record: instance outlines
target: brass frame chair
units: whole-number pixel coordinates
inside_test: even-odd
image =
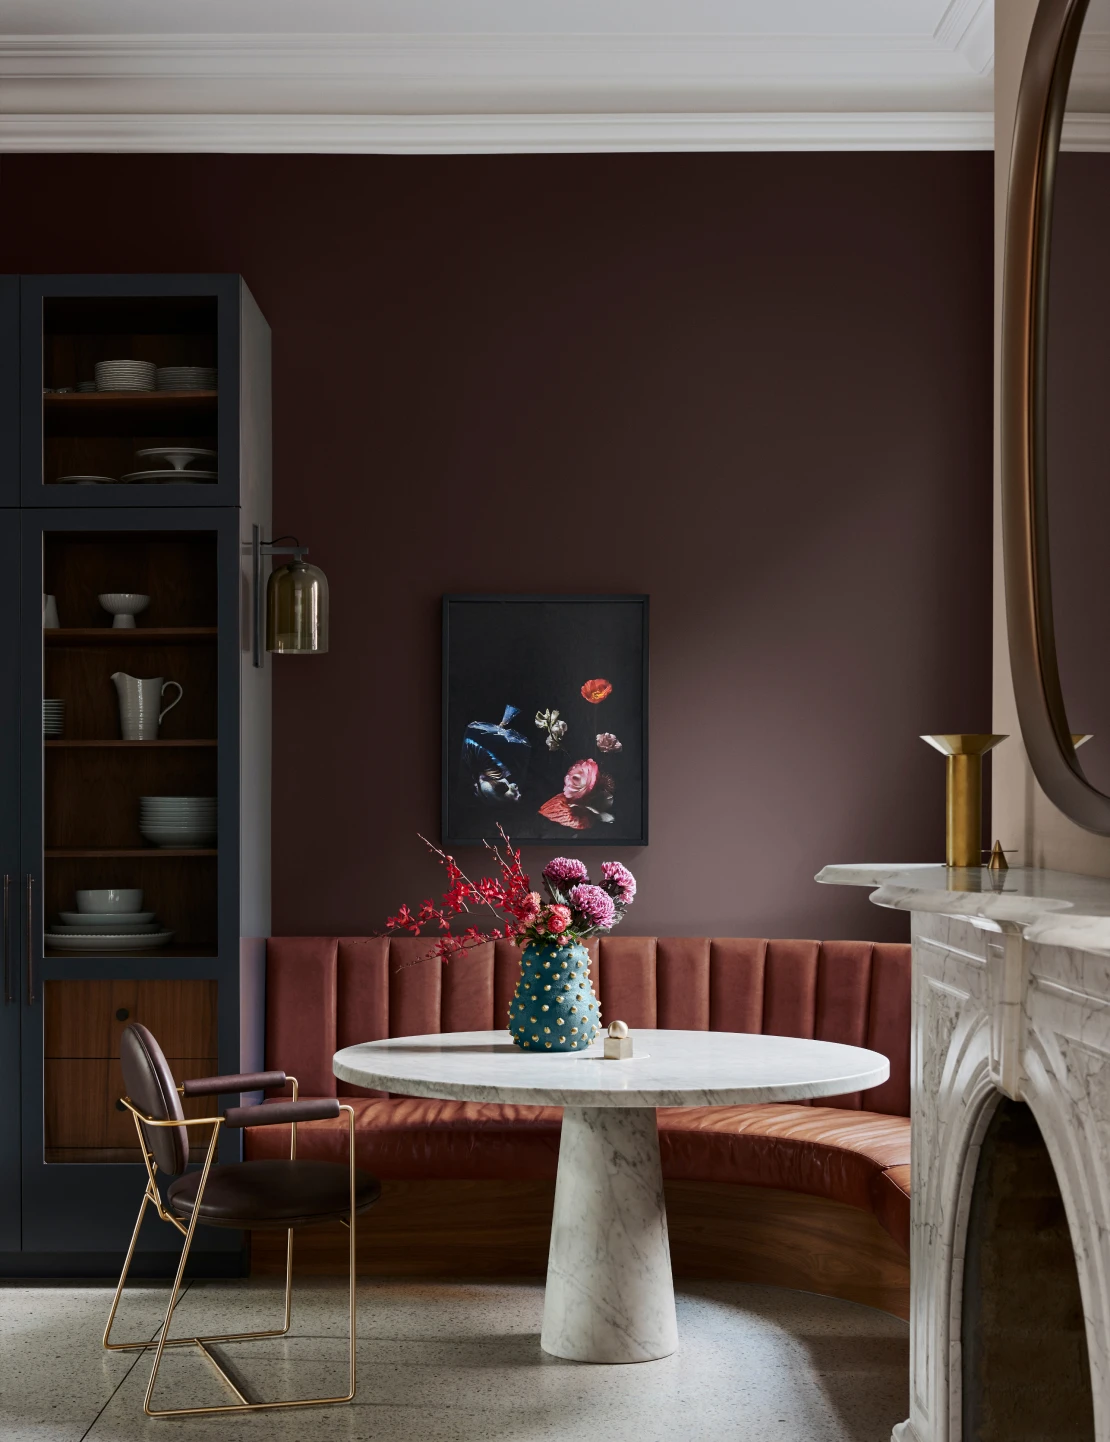
[[[110,1351],[156,1351],[144,1399],[144,1412],[151,1417],[184,1416],[344,1404],[353,1400],[356,1390],[356,1216],[379,1200],[380,1184],[355,1166],[354,1109],[334,1099],[299,1100],[297,1079],[279,1071],[200,1078],[177,1086],[157,1042],[146,1028],[134,1022],[125,1029],[121,1046],[124,1080],[130,1094],[120,1099],[134,1121],[147,1173],[146,1185],[102,1339],[103,1348]],[[232,1173],[249,1176],[252,1168],[288,1168],[292,1164],[324,1180],[333,1203],[337,1198],[335,1173],[346,1173],[344,1207],[281,1227],[287,1232],[283,1325],[269,1330],[172,1338],[168,1335],[197,1224],[253,1229],[279,1223],[204,1216],[204,1200],[211,1180],[230,1179]],[[293,1238],[296,1226],[338,1220],[349,1230],[349,1389],[345,1395],[251,1402],[206,1345],[287,1336],[291,1323]],[[111,1342],[111,1332],[148,1205],[185,1237],[164,1319],[155,1340]],[[239,1401],[223,1405],[153,1409],[151,1400],[165,1349],[195,1345]],[[291,1124],[290,1163],[245,1162],[214,1166],[221,1129]],[[337,1118],[342,1111],[347,1114],[349,1163],[297,1162],[297,1122]],[[228,1109],[223,1115],[185,1119],[180,1098],[243,1092],[282,1086],[292,1083],[292,1101]],[[197,1173],[186,1173],[189,1156],[187,1127],[213,1128],[194,1195],[192,1182]],[[163,1200],[156,1180],[158,1173],[178,1177]],[[147,1111],[139,1109],[130,1093],[147,1100]],[[175,1188],[180,1200],[174,1209]]]

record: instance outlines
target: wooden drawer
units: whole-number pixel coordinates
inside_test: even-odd
[[[120,1063],[114,1059],[88,1059],[54,1058],[44,1062],[44,1122],[45,1144],[48,1154],[57,1149],[123,1149],[133,1152],[136,1160],[139,1156],[135,1126],[130,1112],[116,1105],[125,1092]],[[174,1065],[174,1076],[179,1085],[184,1079],[216,1074],[218,1060],[213,1056]],[[185,1116],[213,1115],[217,1109],[218,1097],[203,1097],[183,1100]],[[190,1144],[206,1146],[211,1133],[204,1129],[191,1129]]]
[[[140,1022],[151,1031],[169,1060],[217,1056],[217,982],[213,980],[89,980],[49,980],[44,983],[44,1057],[49,1058],[118,1058],[122,1032],[130,1021]]]

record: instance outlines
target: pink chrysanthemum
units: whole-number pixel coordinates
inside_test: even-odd
[[[619,862],[603,862],[601,870],[608,889],[623,905],[630,905],[636,894],[636,882],[632,873]]]
[[[616,917],[616,910],[612,897],[600,887],[592,884],[580,884],[573,887],[569,893],[569,900],[573,908],[581,914],[587,927],[605,929],[611,927]]]
[[[554,885],[562,887],[568,884],[588,881],[588,872],[586,866],[580,860],[560,857],[555,857],[543,869],[543,877]]]

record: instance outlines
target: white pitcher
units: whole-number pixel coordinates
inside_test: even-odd
[[[117,671],[110,676],[118,692],[122,736],[124,740],[156,740],[160,724],[166,713],[182,699],[183,689],[178,682],[161,678],[137,678]],[[176,687],[178,695],[163,709],[159,710],[164,692],[168,687]]]

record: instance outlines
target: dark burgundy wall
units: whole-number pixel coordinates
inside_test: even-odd
[[[7,270],[222,270],[243,272],[274,329],[275,526],[305,539],[332,582],[332,650],[326,658],[275,661],[274,930],[355,933],[375,927],[401,899],[418,900],[436,881],[415,834],[436,835],[439,779],[439,598],[444,591],[650,592],[652,605],[651,847],[620,854],[641,880],[634,932],[900,937],[906,918],[869,907],[864,892],[816,887],[810,878],[827,861],[942,858],[943,764],[917,733],[990,728],[991,158],[986,153],[552,157],[4,157],[0,165],[0,261]]]

